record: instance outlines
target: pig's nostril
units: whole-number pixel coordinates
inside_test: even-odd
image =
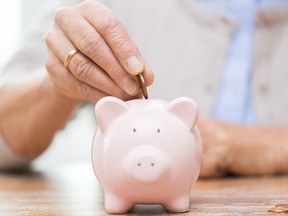
[[[142,164],[141,163],[137,163],[137,165],[139,168]],[[152,163],[151,162],[150,166],[154,166],[156,164]]]

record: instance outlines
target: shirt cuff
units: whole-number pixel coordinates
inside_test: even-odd
[[[9,147],[5,142],[3,138],[0,133],[0,171],[6,170],[10,170],[21,169],[25,168],[30,164],[30,160],[22,156],[21,156],[14,152]]]

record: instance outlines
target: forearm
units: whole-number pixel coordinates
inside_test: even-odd
[[[237,174],[267,174],[288,173],[288,128],[275,128],[253,127],[242,126],[226,125],[225,129],[229,135],[230,144],[232,153],[229,159],[230,163],[230,171]]]
[[[0,107],[0,130],[5,140],[11,149],[17,153],[26,157],[32,159],[42,153],[48,146],[53,138],[55,132],[62,128],[70,117],[79,102],[63,97],[54,91],[49,79],[46,75],[42,76],[32,77],[27,80],[3,86],[0,90],[0,96],[1,100]]]

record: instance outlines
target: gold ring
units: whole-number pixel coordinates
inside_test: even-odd
[[[69,65],[70,61],[72,58],[78,51],[77,49],[73,49],[73,51],[72,49],[66,57],[64,61],[64,67],[68,70],[70,71]]]

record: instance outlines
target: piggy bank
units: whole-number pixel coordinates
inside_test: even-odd
[[[192,99],[184,97],[176,99],[169,103],[161,100],[146,100],[138,99],[126,102],[114,97],[105,97],[97,102],[95,109],[96,119],[98,123],[98,130],[94,136],[92,152],[92,156],[93,168],[96,176],[104,191],[105,207],[106,211],[113,214],[124,213],[130,209],[136,204],[160,204],[169,211],[174,212],[185,212],[189,210],[190,196],[190,192],[191,188],[198,178],[201,166],[202,158],[202,144],[200,136],[196,126],[198,115],[198,108],[196,103]]]

